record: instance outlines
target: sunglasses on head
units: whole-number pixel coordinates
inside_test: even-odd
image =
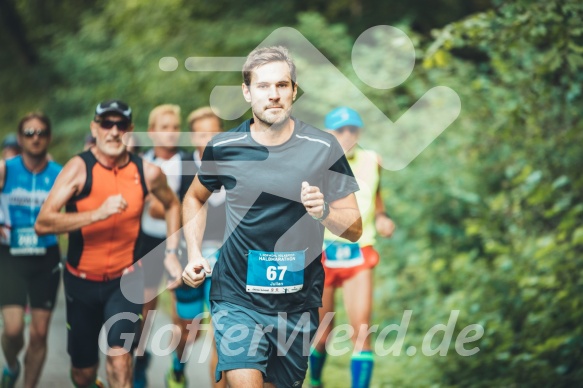
[[[358,134],[360,131],[360,127],[354,126],[345,126],[338,129],[336,130],[340,133],[343,133],[344,131],[348,131],[352,134]]]
[[[35,136],[36,135],[40,137],[47,137],[49,134],[47,129],[39,128],[24,128],[21,132],[21,133],[24,137],[31,138]]]
[[[99,124],[101,128],[108,130],[112,129],[115,125],[119,129],[117,130],[124,131],[128,130],[131,124],[129,121],[125,120],[116,121],[108,120],[95,120],[95,122]]]

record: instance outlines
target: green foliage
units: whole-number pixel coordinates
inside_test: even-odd
[[[582,227],[583,191],[580,167],[582,163],[581,78],[579,25],[583,12],[583,5],[576,1],[546,2],[506,1],[495,10],[471,16],[435,32],[433,43],[421,39],[421,66],[416,67],[410,79],[393,92],[366,90],[381,109],[393,118],[413,104],[425,90],[436,85],[450,86],[462,97],[462,116],[404,171],[384,173],[386,204],[400,228],[392,241],[380,243],[383,259],[376,271],[374,322],[385,326],[399,321],[405,309],[414,310],[405,345],[419,348],[424,336],[434,324],[445,324],[452,309],[460,311],[453,339],[467,325],[478,324],[484,327],[483,337],[465,348],[480,347],[477,355],[464,357],[457,354],[453,342],[446,356],[403,355],[377,359],[374,382],[380,386],[515,386],[563,386],[580,384],[583,335],[580,324],[583,312],[579,296],[583,288]]]
[[[464,110],[473,118],[468,124],[475,136],[466,145],[466,167],[474,178],[469,186],[480,198],[461,214],[455,215],[446,222],[454,230],[461,228],[463,238],[435,245],[434,255],[450,255],[450,264],[457,263],[461,251],[468,251],[468,262],[447,275],[453,287],[447,298],[459,293],[464,296],[456,302],[477,318],[489,317],[484,326],[486,331],[480,357],[441,361],[445,384],[476,384],[476,376],[485,385],[516,384],[542,385],[574,383],[582,379],[579,363],[583,338],[579,323],[583,311],[578,300],[583,284],[580,276],[583,265],[579,243],[581,218],[582,184],[578,168],[583,160],[578,146],[582,140],[580,113],[581,95],[577,86],[581,78],[578,49],[580,42],[577,26],[583,14],[583,6],[577,1],[541,2],[512,1],[502,4],[498,10],[476,15],[451,25],[436,33],[436,40],[428,50],[425,60],[426,69],[438,67],[446,71],[458,71],[468,66],[455,55],[465,49],[479,50],[488,58],[469,73],[474,82],[454,88],[463,96]]]

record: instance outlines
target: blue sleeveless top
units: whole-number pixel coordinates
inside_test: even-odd
[[[22,157],[19,155],[6,161],[5,184],[0,196],[1,207],[5,218],[4,222],[9,231],[7,239],[4,243],[9,243],[12,254],[29,255],[42,254],[49,247],[57,244],[56,235],[37,236],[34,232],[34,224],[41,208],[62,168],[59,164],[49,161],[46,167],[39,173],[32,173],[25,167]]]

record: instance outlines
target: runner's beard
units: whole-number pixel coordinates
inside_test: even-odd
[[[291,107],[287,109],[283,109],[282,108],[283,112],[276,116],[272,119],[267,117],[265,108],[260,113],[254,112],[257,119],[264,124],[268,126],[273,130],[280,130],[287,126],[288,120],[291,115]]]
[[[45,149],[31,150],[25,150],[21,153],[25,153],[28,156],[38,161],[43,160],[45,159],[48,153],[48,149],[46,147]]]
[[[109,157],[118,157],[122,155],[126,150],[127,148],[123,143],[119,144],[112,142],[105,141],[101,147],[98,147],[100,151],[100,152]]]

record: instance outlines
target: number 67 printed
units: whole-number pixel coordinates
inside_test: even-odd
[[[269,266],[268,268],[267,266],[267,271],[266,276],[267,274],[267,279],[271,281],[275,280],[277,277],[277,271],[280,270],[281,272],[279,276],[278,280],[283,280],[285,272],[286,272],[287,268],[287,266]]]

